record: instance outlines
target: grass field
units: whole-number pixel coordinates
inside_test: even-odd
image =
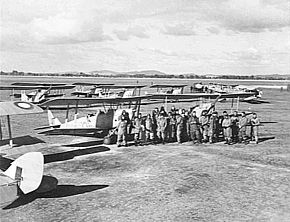
[[[5,158],[15,158],[26,152],[33,151],[41,151],[45,156],[45,175],[58,180],[58,185],[55,190],[44,193],[32,193],[17,200],[6,208],[0,211],[1,222],[6,221],[280,221],[289,221],[290,215],[290,121],[289,92],[283,92],[272,90],[264,90],[264,97],[271,103],[255,105],[241,104],[240,110],[255,110],[263,121],[276,121],[276,124],[269,124],[261,127],[261,142],[257,145],[253,144],[245,145],[238,144],[227,146],[222,143],[199,145],[194,146],[189,142],[180,145],[175,143],[162,145],[134,146],[119,149],[115,145],[105,146],[99,141],[93,138],[61,136],[57,137],[37,135],[32,129],[46,124],[46,114],[28,116],[12,117],[12,125],[15,137],[20,137],[15,140],[16,147],[10,150],[7,145],[1,146],[1,152]],[[229,108],[229,103],[217,105],[217,110],[221,111]],[[148,107],[142,111],[144,113],[154,107]],[[63,112],[57,111],[56,115],[64,116]],[[178,104],[180,108],[189,104]]]

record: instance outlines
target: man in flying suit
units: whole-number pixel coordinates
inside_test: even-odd
[[[218,120],[218,115],[217,111],[214,111],[209,119],[209,130],[208,135],[209,133],[209,141],[210,143],[217,142],[218,136],[218,126],[219,122],[218,124],[219,118]]]
[[[118,130],[117,137],[117,146],[120,147],[122,145],[127,146],[127,137],[128,131],[127,133],[128,127],[128,120],[126,114],[123,114],[123,112],[120,118],[119,122],[117,126],[117,132]]]
[[[207,115],[206,116],[207,111],[204,110],[201,115],[199,119],[199,120],[201,127],[201,133],[203,138],[203,142],[205,143],[208,142],[208,137],[209,119]]]
[[[182,143],[183,141],[183,136],[185,129],[186,126],[185,121],[185,111],[180,109],[179,112],[179,113],[176,117],[177,134],[177,141],[178,143]]]
[[[232,126],[231,125],[232,131],[232,141],[234,142],[238,142],[239,138],[239,127],[238,123],[239,121],[238,112],[236,111],[234,111],[233,115],[229,118],[231,118]]]
[[[140,113],[139,112],[138,116],[135,117],[132,124],[133,125],[134,141],[136,147],[140,142],[141,135],[142,131],[142,114]]]
[[[176,140],[176,121],[175,110],[173,115],[172,112],[169,112],[168,115],[168,133],[169,141],[171,142],[175,142]]]
[[[193,144],[200,143],[201,143],[200,126],[199,119],[196,115],[196,112],[194,111],[193,110],[190,116],[188,121],[190,129],[190,133],[191,139],[193,142]]]
[[[224,132],[225,144],[231,145],[231,139],[232,135],[231,128],[232,123],[231,122],[231,118],[229,117],[227,113],[225,113],[224,118],[222,124],[222,128],[223,126]]]
[[[164,144],[166,139],[167,129],[167,118],[165,116],[165,112],[161,111],[157,121],[158,129],[158,134],[159,134],[158,136],[161,142]]]
[[[145,129],[146,141],[147,143],[153,140],[154,137],[153,132],[153,122],[152,118],[150,114],[147,114],[147,116],[145,122]]]
[[[245,112],[242,112],[241,118],[239,120],[239,142],[242,143],[242,142],[246,142],[246,131],[248,122],[248,118],[246,116]]]
[[[258,144],[258,128],[260,124],[260,120],[261,119],[257,118],[257,114],[255,113],[253,113],[253,115],[250,121],[251,126],[254,138],[256,144]]]

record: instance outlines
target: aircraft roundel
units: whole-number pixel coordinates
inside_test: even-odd
[[[23,109],[30,110],[28,109],[33,109],[33,107],[30,103],[24,102],[14,102],[14,106],[15,105],[20,108]]]

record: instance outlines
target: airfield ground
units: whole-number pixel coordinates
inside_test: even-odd
[[[266,90],[262,98],[271,103],[250,105],[241,102],[240,111],[248,110],[257,112],[262,121],[273,121],[277,123],[260,126],[261,143],[257,145],[253,144],[245,145],[236,144],[231,146],[224,145],[223,143],[194,146],[189,142],[179,145],[175,143],[162,145],[134,146],[123,148],[118,148],[114,145],[107,146],[98,142],[93,138],[61,136],[45,136],[37,134],[33,129],[47,124],[46,113],[26,116],[16,116],[11,117],[15,146],[12,150],[5,145],[0,144],[0,152],[6,158],[14,159],[24,153],[31,151],[41,151],[45,156],[45,167],[44,174],[49,178],[58,180],[58,185],[55,190],[44,193],[32,193],[16,201],[11,205],[0,211],[1,222],[10,221],[145,221],[275,221],[290,221],[290,119],[289,92],[281,92],[277,90]],[[217,103],[217,109],[220,113],[231,103]],[[56,116],[65,116],[65,112],[58,112]],[[177,83],[184,83],[189,80],[181,80]],[[144,113],[153,108],[148,106]],[[66,82],[60,78],[58,82]],[[154,80],[146,80],[148,84]],[[6,162],[2,158],[1,165]],[[181,107],[187,104],[177,104]],[[39,82],[43,80],[34,79]]]
[[[46,147],[41,144],[26,146],[25,151],[40,150],[45,154],[45,174],[58,179],[58,185],[55,190],[41,194],[33,193],[18,200],[7,208],[1,211],[1,221],[148,221],[289,221],[290,215],[290,150],[277,140],[264,141],[259,144],[239,145],[227,146],[222,143],[211,145],[202,145],[194,146],[189,142],[179,145],[174,143],[165,145],[131,146],[124,148],[118,148],[114,145],[106,146],[100,145],[86,138],[78,139],[74,138],[69,145],[65,146],[54,144],[54,147]],[[6,150],[7,155],[15,158],[20,155],[21,146],[13,151]],[[62,141],[69,140],[69,137],[63,137]]]

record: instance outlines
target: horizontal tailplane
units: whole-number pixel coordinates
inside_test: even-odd
[[[25,194],[29,193],[37,189],[41,183],[43,175],[44,162],[44,158],[41,152],[30,152],[21,156],[11,163],[11,165],[4,173],[5,175],[18,182],[19,187],[22,191]]]

